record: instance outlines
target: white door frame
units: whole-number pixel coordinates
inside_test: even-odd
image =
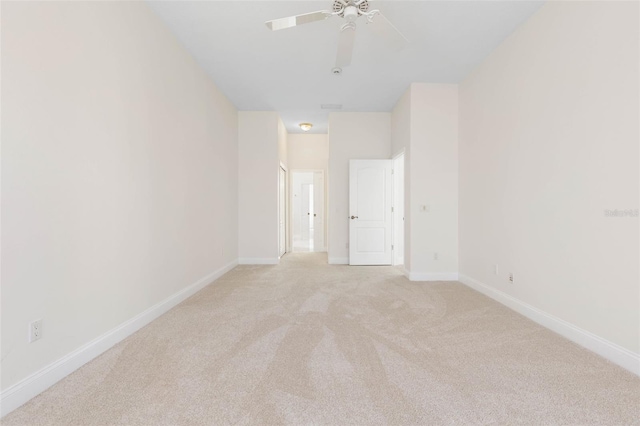
[[[280,169],[284,170],[285,174],[285,196],[284,194],[285,202],[285,213],[284,217],[285,221],[284,227],[285,231],[285,254],[291,251],[291,247],[289,241],[289,196],[289,173],[285,164],[280,162],[278,173],[278,232],[278,257],[283,257],[280,253],[280,208],[281,204],[280,195]]]
[[[317,172],[314,172],[313,176],[314,188],[314,251],[321,252],[327,252],[326,243],[326,232],[325,228],[326,222],[326,187],[324,171]],[[322,232],[318,234],[318,224],[320,224]],[[320,220],[316,220],[316,214],[321,215]],[[320,209],[316,206],[321,205]]]
[[[328,185],[324,169],[291,169],[290,172],[291,177],[295,173],[316,173],[318,172],[322,174],[324,183],[324,188],[322,188],[323,194],[323,239],[324,243],[323,252],[327,251],[328,224],[327,211],[328,198],[327,195]],[[291,198],[293,194],[293,178],[289,179],[289,192],[288,196],[289,202],[289,207],[290,218],[293,214],[292,210],[293,208],[293,203]],[[289,247],[292,247],[293,241],[293,220],[289,220],[289,224],[288,241]]]
[[[404,219],[405,213],[405,204],[406,206],[405,197],[406,193],[405,188],[406,182],[405,175],[406,163],[405,150],[404,148],[390,158],[394,161],[393,188],[393,207],[394,205],[393,219],[392,240],[394,244],[393,255],[393,265],[397,265],[404,264],[404,257],[405,255],[404,250],[406,235],[406,228]],[[400,209],[396,199],[396,187],[397,179],[402,179],[402,189],[403,193],[402,200],[402,209]],[[397,247],[398,243],[398,237],[396,234],[396,230],[397,226],[396,223],[398,220],[402,219],[402,233],[403,237],[401,243],[404,247]],[[395,161],[399,159],[399,157],[403,157],[404,162],[402,174],[399,174],[395,166]],[[400,249],[403,257],[401,259],[397,254]],[[401,214],[402,218],[397,217]]]

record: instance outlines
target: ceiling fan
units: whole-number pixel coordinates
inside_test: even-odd
[[[275,31],[323,20],[336,16],[346,21],[342,26],[340,32],[335,67],[332,72],[340,75],[342,67],[348,66],[351,62],[355,38],[356,22],[360,17],[366,18],[366,22],[371,29],[382,36],[397,49],[402,48],[408,41],[390,21],[377,9],[370,10],[369,0],[333,0],[332,11],[324,10],[264,22],[270,30]]]

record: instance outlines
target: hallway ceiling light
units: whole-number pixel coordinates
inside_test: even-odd
[[[301,129],[305,132],[307,132],[311,129],[313,125],[310,123],[300,123],[299,125]]]

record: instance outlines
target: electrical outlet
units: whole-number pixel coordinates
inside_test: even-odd
[[[509,273],[509,282],[513,284],[514,282],[514,275],[513,273]]]
[[[31,343],[42,338],[42,321],[43,320],[39,319],[35,321],[34,321],[29,324],[29,343]]]
[[[499,268],[498,264],[494,264],[494,275],[499,275]]]
[[[435,251],[433,256],[434,260],[438,260],[438,253],[436,252]]]

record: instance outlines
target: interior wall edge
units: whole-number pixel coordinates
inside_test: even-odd
[[[24,404],[36,396],[122,341],[196,293],[214,282],[237,266],[238,262],[234,261],[203,277],[194,283],[181,290],[116,327],[73,351],[54,362],[9,387],[0,394],[0,417],[3,417]]]
[[[461,273],[459,281],[472,289],[485,295],[542,326],[597,354],[640,377],[640,355],[581,328],[573,324],[532,306],[518,299],[466,275]]]

